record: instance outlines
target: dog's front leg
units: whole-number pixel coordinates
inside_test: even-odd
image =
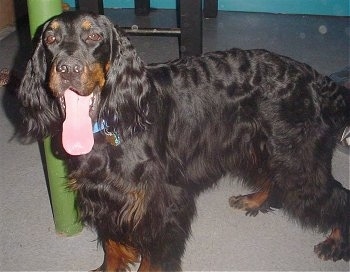
[[[112,240],[103,241],[104,255],[104,261],[101,267],[93,271],[127,271],[131,268],[129,266],[134,264],[138,261],[139,255],[137,251],[133,248],[123,244],[116,242]]]
[[[141,263],[138,269],[138,272],[159,272],[163,270],[160,267],[152,265],[152,264],[149,257],[143,256],[142,257]]]

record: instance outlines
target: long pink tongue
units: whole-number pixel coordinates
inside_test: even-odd
[[[70,89],[66,89],[64,96],[65,100],[65,104],[66,118],[63,124],[62,142],[63,146],[67,153],[74,155],[80,155],[89,153],[93,147],[94,141],[92,129],[92,123],[89,114],[90,103],[92,95],[88,96],[80,96]]]

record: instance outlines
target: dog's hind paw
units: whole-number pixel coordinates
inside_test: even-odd
[[[344,248],[337,243],[336,242],[327,240],[319,244],[314,247],[314,251],[320,259],[325,260],[325,261],[330,260],[337,261],[343,259],[348,262],[350,258],[349,247],[348,249]]]
[[[320,259],[325,260],[330,260],[337,261],[342,259],[346,261],[350,261],[350,248],[349,243],[346,242],[340,234],[340,230],[338,229],[334,229],[329,237],[324,241],[320,243],[314,247],[314,251]]]

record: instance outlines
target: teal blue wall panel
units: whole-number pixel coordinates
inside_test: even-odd
[[[257,12],[277,13],[288,14],[301,14],[324,15],[346,16],[350,16],[350,0],[219,0],[219,10],[232,11]],[[134,0],[104,0],[104,8],[134,8]],[[175,9],[175,0],[151,0],[151,7],[162,9]],[[74,7],[75,5],[75,0],[64,0]]]
[[[266,12],[271,13],[294,14],[305,14],[322,15],[326,15],[349,16],[350,2],[349,0],[219,0],[219,9],[222,10],[243,11],[250,12]]]

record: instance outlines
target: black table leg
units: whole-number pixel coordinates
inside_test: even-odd
[[[181,29],[180,44],[180,53],[181,57],[186,56],[194,55],[198,55],[202,54],[202,0],[179,0],[180,16],[180,25]]]
[[[216,18],[218,10],[218,0],[204,0],[204,17],[207,18]]]
[[[134,1],[135,9],[135,14],[138,16],[145,16],[149,14],[150,10],[150,0],[136,0]]]
[[[78,0],[77,2],[77,6],[79,10],[84,11],[93,12],[99,14],[104,14],[104,11],[103,0]]]

